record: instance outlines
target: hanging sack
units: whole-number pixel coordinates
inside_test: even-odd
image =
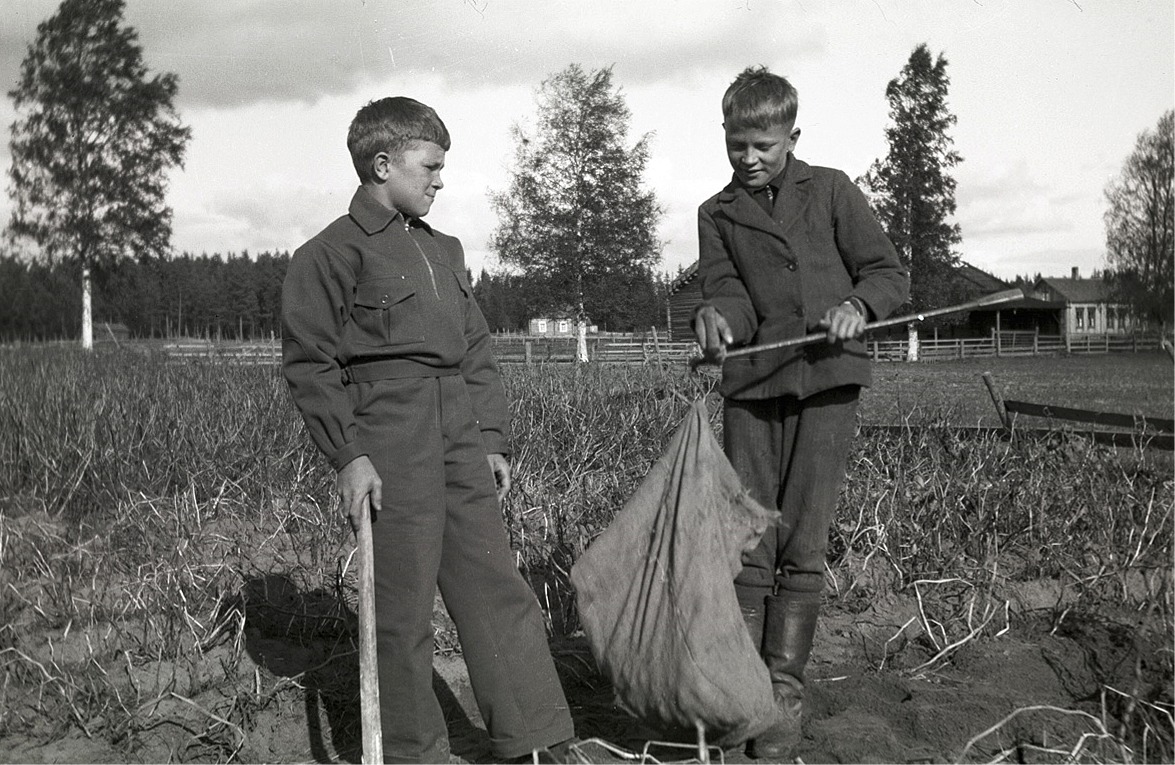
[[[712,434],[703,402],[697,401],[672,438],[670,444],[611,523],[576,562],[571,573],[580,618],[597,663],[612,683],[619,703],[633,716],[669,736],[692,733],[700,723],[709,742],[731,746],[761,733],[777,719],[769,674],[750,638],[735,595],[733,580],[740,570],[742,552],[753,548],[775,515],[749,497]]]

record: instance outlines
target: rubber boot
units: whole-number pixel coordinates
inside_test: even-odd
[[[763,607],[743,606],[741,608],[742,616],[752,643],[757,653],[761,652],[763,636],[765,627],[765,616]]]
[[[736,584],[735,589],[737,598],[742,616],[752,643],[756,652],[761,653],[765,619],[765,598],[770,595],[770,588],[747,587]]]
[[[801,725],[804,685],[804,670],[809,657],[820,606],[820,592],[783,592],[766,598],[762,655],[770,675],[775,703],[779,716],[777,723],[749,743],[746,753],[753,758],[781,762],[792,759],[801,739]]]

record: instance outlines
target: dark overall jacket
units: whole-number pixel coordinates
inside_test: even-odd
[[[504,391],[491,351],[491,340],[485,321],[473,297],[460,242],[382,205],[361,186],[352,198],[348,214],[337,219],[294,253],[283,287],[283,372],[313,440],[337,470],[366,451],[355,439],[353,404],[344,387],[345,383],[409,377],[429,377],[461,374],[465,380],[488,453],[506,453],[509,414]]]

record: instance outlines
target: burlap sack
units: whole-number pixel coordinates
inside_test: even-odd
[[[743,550],[755,546],[773,516],[747,495],[709,428],[704,404],[697,401],[662,455],[616,517],[574,565],[571,574],[581,621],[597,662],[613,684],[619,703],[637,718],[667,735],[693,731],[697,722],[705,725],[708,740],[719,745],[739,743],[764,731],[774,720],[771,681],[743,622],[733,587]]]

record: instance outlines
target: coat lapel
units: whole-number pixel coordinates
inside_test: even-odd
[[[780,232],[776,223],[737,181],[733,179],[719,194],[717,200],[722,211],[737,225],[751,228],[778,236]]]
[[[812,177],[811,166],[789,154],[789,164],[783,179],[775,206],[775,218],[784,237],[803,222],[808,203]]]
[[[719,194],[717,200],[723,212],[736,224],[758,230],[786,240],[788,232],[802,221],[808,201],[811,174],[811,166],[789,154],[788,164],[775,206],[774,219],[766,214],[761,206],[753,200],[748,192],[734,178]]]

